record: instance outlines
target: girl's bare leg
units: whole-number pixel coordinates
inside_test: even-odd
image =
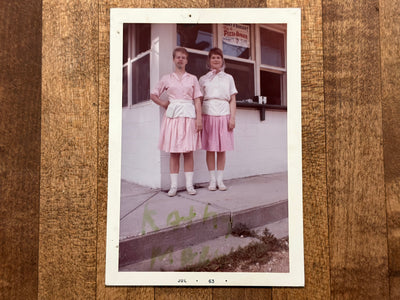
[[[193,173],[194,167],[193,152],[188,152],[183,154],[184,156],[184,168],[186,183],[186,188],[187,192],[191,195],[195,195],[197,193],[196,192],[193,186]]]
[[[206,161],[210,176],[210,181],[208,189],[211,191],[215,191],[216,189],[216,185],[215,166],[215,152],[207,151],[206,154]]]
[[[206,154],[206,160],[207,166],[209,171],[214,171],[215,169],[215,152],[207,151]]]
[[[194,168],[193,152],[188,152],[183,154],[184,158],[184,172],[193,172]]]
[[[225,167],[226,157],[225,153],[227,152],[217,152],[217,170],[222,171],[223,171]]]
[[[178,153],[170,153],[170,171],[171,183],[171,187],[168,193],[168,196],[174,196],[177,194],[178,178],[179,168],[179,164],[180,154]]]
[[[180,153],[170,153],[170,174],[179,173],[179,165]]]
[[[226,157],[225,152],[217,152],[217,181],[218,189],[222,191],[228,190],[226,189],[228,188],[224,185],[223,180],[223,172],[225,167]]]

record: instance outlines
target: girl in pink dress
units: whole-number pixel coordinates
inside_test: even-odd
[[[199,81],[203,95],[202,109],[203,117],[202,148],[207,151],[206,156],[207,165],[210,175],[210,183],[208,189],[214,191],[217,189],[224,191],[228,189],[223,182],[223,173],[225,166],[226,157],[225,152],[234,148],[233,130],[235,128],[236,98],[237,90],[232,76],[224,72],[225,65],[222,50],[218,48],[212,48],[208,55],[208,64],[211,71],[201,77]],[[217,174],[215,174],[215,151],[217,154]]]
[[[151,92],[150,97],[155,103],[167,109],[163,118],[161,126],[159,144],[159,149],[170,153],[170,167],[171,187],[168,193],[169,196],[175,196],[177,192],[179,168],[179,161],[181,153],[184,155],[184,169],[186,181],[186,190],[191,195],[195,195],[196,192],[193,186],[193,172],[194,166],[193,155],[193,151],[201,148],[201,136],[199,132],[202,128],[201,102],[200,98],[202,95],[197,78],[193,75],[186,73],[185,68],[188,61],[188,53],[185,48],[176,48],[173,53],[173,59],[175,66],[175,70],[173,73],[163,76],[156,86]],[[165,92],[167,93],[168,101],[161,100],[160,97]]]

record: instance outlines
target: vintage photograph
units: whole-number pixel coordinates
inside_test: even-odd
[[[246,14],[236,9],[112,9],[110,35],[110,146],[106,285],[222,285],[301,286],[304,282],[302,227],[301,152],[300,9],[245,9]]]

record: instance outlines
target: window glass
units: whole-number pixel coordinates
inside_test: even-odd
[[[177,24],[177,45],[188,48],[207,51],[213,47],[213,41],[212,24]]]
[[[135,24],[135,56],[150,49],[150,45],[151,45],[150,41],[151,37],[151,25],[149,24]]]
[[[284,34],[274,31],[266,29],[261,27],[260,29],[261,49],[261,63],[267,65],[284,68],[285,66],[285,49]]]
[[[198,79],[209,71],[206,66],[208,57],[207,55],[203,55],[195,53],[189,53],[188,62],[186,66],[186,71],[191,74],[195,75]]]
[[[123,63],[126,63],[128,60],[128,28],[129,24],[124,23],[123,26]]]
[[[128,68],[126,67],[124,67],[123,70],[123,91],[122,106],[124,107],[128,106],[128,87],[127,72]]]
[[[139,59],[132,63],[132,104],[136,104],[136,103],[150,99],[150,55],[148,54],[143,57]]]
[[[250,58],[250,25],[244,24],[223,24],[223,35],[222,39],[223,45],[223,51],[224,55],[227,55],[246,59]]]
[[[123,89],[122,106],[125,107],[135,104],[139,102],[149,100],[150,84],[150,55],[146,54],[145,56],[135,60],[138,56],[140,54],[149,50],[150,49],[151,31],[151,24],[124,24],[123,49],[123,62],[125,66],[123,68]],[[128,82],[132,82],[132,88],[131,95],[129,95],[128,86]],[[131,63],[132,74],[128,74],[128,70]]]
[[[235,98],[238,100],[252,99],[254,96],[254,65],[251,63],[240,62],[232,60],[225,59],[226,67],[225,72],[233,76],[238,93]]]
[[[283,75],[271,72],[265,71],[261,71],[260,74],[260,91],[262,96],[266,96],[267,98],[267,104],[278,105],[282,105],[281,96]]]

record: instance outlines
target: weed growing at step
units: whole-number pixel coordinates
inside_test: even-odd
[[[241,237],[257,237],[257,235],[254,230],[250,230],[246,224],[240,223],[239,223],[232,228],[232,232],[230,233],[234,236]]]
[[[228,254],[193,265],[187,266],[179,271],[208,272],[229,272],[234,271],[240,265],[247,264],[245,265],[260,264],[266,264],[271,258],[271,253],[277,251],[288,250],[287,239],[278,239],[266,229],[264,231],[262,235],[258,235],[253,231],[249,230],[246,225],[242,224],[232,230],[232,234],[238,236],[249,236],[256,237],[260,242],[253,242],[245,247],[240,247],[236,250]]]

